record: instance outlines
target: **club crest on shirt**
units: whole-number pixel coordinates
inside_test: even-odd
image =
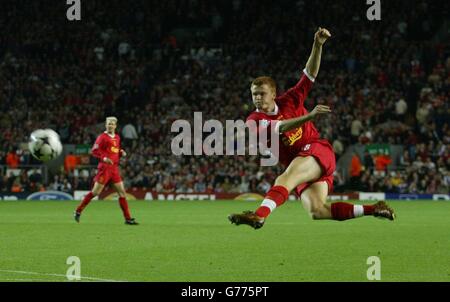
[[[119,148],[113,146],[112,148],[111,146],[111,152],[115,153],[119,153]]]

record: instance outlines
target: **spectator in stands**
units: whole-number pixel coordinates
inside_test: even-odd
[[[362,122],[359,120],[358,115],[359,117],[359,112],[356,112],[355,114],[356,116],[351,123],[351,140],[352,144],[357,143],[362,132],[363,132],[364,128]]]
[[[360,186],[360,180],[363,166],[362,165],[359,155],[355,152],[353,152],[350,165],[350,185],[353,190],[357,190]]]
[[[65,157],[64,164],[64,168],[66,173],[70,173],[74,171],[77,166],[78,162],[79,162],[79,158],[71,152]]]
[[[19,193],[24,191],[24,189],[20,181],[20,178],[18,177],[14,177],[10,191],[14,193]]]
[[[206,186],[205,179],[204,175],[198,175],[197,177],[197,181],[195,182],[194,189],[195,192],[205,192],[206,190]]]
[[[333,144],[332,144],[336,157],[336,161],[338,161],[340,157],[341,157],[344,152],[344,146],[340,138],[338,136],[333,142]]]
[[[408,107],[406,101],[403,99],[405,98],[400,98],[395,104],[395,108],[396,116],[397,120],[403,122],[405,118],[405,116],[407,112]]]
[[[420,126],[421,125],[425,125],[427,122],[430,115],[430,107],[431,107],[428,103],[422,102],[417,110],[416,114],[416,118]]]
[[[138,139],[138,135],[135,126],[130,122],[129,122],[123,127],[122,132],[122,136],[124,140],[124,147],[129,147],[134,148],[136,147],[136,143]]]
[[[60,189],[62,192],[71,193],[72,191],[72,186],[68,179],[66,178],[64,178],[63,182]]]
[[[54,176],[53,180],[49,186],[49,189],[56,191],[61,191],[63,186],[63,184],[61,180],[59,175],[54,175]]]
[[[404,150],[402,156],[400,158],[400,166],[404,169],[412,164],[411,161],[410,155],[408,150]]]
[[[17,152],[17,149],[11,148],[7,154],[6,159],[6,163],[9,168],[13,168],[14,169],[18,167],[20,162],[20,158]]]
[[[387,168],[392,162],[392,160],[389,155],[381,154],[375,156],[375,170],[376,170],[378,175],[385,176],[387,173]]]
[[[364,153],[363,161],[363,165],[365,170],[370,172],[371,173],[373,172],[374,166],[373,156],[367,151],[369,150],[365,150]]]
[[[245,193],[250,192],[249,184],[248,179],[245,175],[243,178],[242,176],[242,180],[239,187],[239,193]]]

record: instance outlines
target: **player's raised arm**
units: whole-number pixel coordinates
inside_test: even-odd
[[[283,96],[278,98],[281,99],[288,98],[292,102],[295,107],[302,107],[307,96],[313,85],[313,83],[318,74],[321,60],[322,46],[325,42],[331,35],[328,30],[319,27],[318,31],[316,32],[314,37],[314,41],[311,53],[306,64],[306,66],[303,70],[304,75],[302,76],[297,84],[286,92]]]
[[[321,57],[322,51],[322,47],[326,40],[331,37],[330,32],[326,29],[319,27],[318,31],[315,33],[314,40],[311,53],[309,58],[306,64],[306,71],[309,76],[315,79],[317,77],[320,67]]]

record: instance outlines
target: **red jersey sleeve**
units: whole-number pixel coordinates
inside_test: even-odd
[[[313,78],[307,75],[304,70],[302,76],[298,82],[295,86],[291,88],[278,98],[281,101],[291,101],[296,108],[304,106],[304,102],[307,97],[309,92],[313,85]]]
[[[101,161],[106,155],[104,154],[106,154],[104,150],[105,149],[104,144],[105,146],[105,141],[102,134],[101,136],[98,136],[91,150],[92,156],[93,156],[100,159]]]

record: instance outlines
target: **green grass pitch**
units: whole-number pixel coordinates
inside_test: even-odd
[[[81,262],[82,281],[114,280],[119,281],[258,281],[367,281],[368,257],[377,255],[381,262],[381,281],[450,281],[450,202],[440,201],[390,201],[397,214],[397,220],[393,222],[367,217],[341,222],[311,220],[298,201],[291,201],[274,212],[262,229],[256,230],[244,225],[238,227],[230,224],[227,219],[227,214],[255,208],[260,202],[236,201],[129,201],[133,216],[142,224],[138,226],[124,226],[119,205],[114,201],[93,201],[82,215],[80,225],[73,220],[72,213],[78,202],[72,201],[0,201],[0,281],[67,281],[66,272],[71,265],[66,264],[68,256],[78,256]]]

